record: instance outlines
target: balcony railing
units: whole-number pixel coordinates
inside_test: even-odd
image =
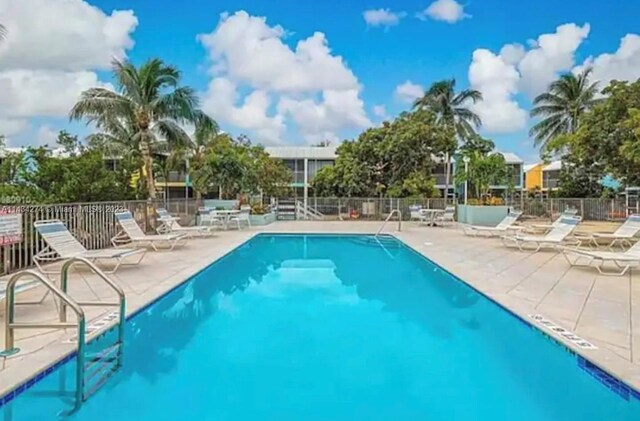
[[[161,183],[168,182],[185,182],[186,180],[186,173],[178,171],[171,171],[168,175],[166,181],[164,175],[156,173],[155,176],[156,181]]]

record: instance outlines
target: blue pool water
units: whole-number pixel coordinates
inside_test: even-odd
[[[632,396],[628,400],[614,393],[580,367],[575,356],[397,241],[386,237],[380,245],[368,236],[261,236],[254,238],[130,320],[127,325],[124,367],[70,419],[80,420],[551,420],[640,420],[640,401]],[[51,420],[72,404],[74,364],[72,360],[4,407],[5,420]]]

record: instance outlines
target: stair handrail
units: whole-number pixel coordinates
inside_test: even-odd
[[[30,270],[24,270],[15,274],[8,280],[6,288],[5,305],[5,352],[17,353],[19,349],[15,347],[15,339],[14,330],[18,328],[67,328],[77,326],[78,331],[77,338],[77,355],[75,407],[79,408],[83,401],[84,385],[84,361],[85,335],[85,315],[83,309],[70,297],[52,282],[36,271]],[[15,323],[15,287],[17,282],[27,276],[31,276],[41,283],[59,299],[75,313],[77,320],[76,324],[64,321],[44,323],[32,322],[27,322]]]
[[[124,342],[124,338],[126,315],[126,299],[124,290],[93,263],[88,259],[81,257],[74,257],[67,260],[63,265],[61,271],[61,289],[66,295],[68,284],[68,271],[72,265],[80,263],[87,266],[113,290],[118,294],[118,302],[88,301],[77,301],[76,303],[81,306],[100,306],[104,307],[111,306],[117,306],[119,310],[118,331],[118,341],[121,346]],[[60,322],[66,321],[66,305],[61,304],[60,309]],[[121,364],[122,350],[122,345],[118,352],[118,366]]]
[[[393,216],[393,215],[397,213],[398,215],[398,231],[401,231],[401,227],[402,215],[401,211],[398,209],[394,209],[390,213],[385,220],[382,225],[376,233],[375,236],[376,238],[381,233],[388,222]]]

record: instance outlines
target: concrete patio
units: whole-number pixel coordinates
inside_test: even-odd
[[[595,270],[569,267],[563,257],[553,252],[526,253],[503,247],[500,240],[466,237],[455,227],[425,227],[403,222],[402,231],[396,233],[397,223],[389,223],[385,230],[515,313],[530,321],[529,315],[540,314],[595,345],[597,349],[585,350],[549,331],[544,332],[640,390],[640,276],[636,271],[621,277],[599,276]],[[170,252],[149,252],[139,267],[124,267],[113,277],[124,289],[127,295],[127,313],[130,314],[177,285],[259,232],[375,233],[381,225],[381,221],[317,222],[294,221],[277,223],[249,230],[220,232],[215,238],[193,240],[184,248]],[[23,350],[18,354],[0,362],[0,396],[73,350],[75,346],[64,341],[74,334],[73,329],[66,331],[36,330],[18,330],[16,344]],[[71,274],[70,289],[72,297],[91,299],[110,299],[114,294],[90,272],[83,270]],[[16,320],[55,320],[55,306],[49,298],[42,306],[18,306]],[[34,288],[18,295],[18,301],[38,299],[45,291],[41,288]],[[88,320],[103,314],[105,310],[92,308],[87,313]],[[0,313],[0,323],[4,324],[4,301]],[[0,343],[4,346],[4,331],[0,331]],[[0,278],[1,291],[7,278]]]

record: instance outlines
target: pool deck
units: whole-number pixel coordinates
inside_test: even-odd
[[[584,350],[551,331],[545,332],[640,391],[640,270],[619,277],[599,276],[596,270],[585,268],[570,268],[562,256],[554,252],[522,252],[502,246],[501,240],[467,237],[456,227],[425,227],[412,223],[403,223],[401,232],[396,232],[397,223],[388,223],[385,233],[394,235],[408,245],[524,319],[531,320],[528,315],[539,314],[595,345],[598,349]],[[127,314],[131,314],[181,283],[259,232],[299,233],[375,233],[381,225],[381,221],[294,221],[274,223],[268,226],[239,231],[220,232],[213,238],[191,240],[185,247],[169,252],[148,252],[140,266],[123,267],[111,277],[122,286],[127,296]],[[23,351],[0,362],[0,396],[56,362],[75,349],[75,345],[67,342],[74,330],[29,329],[16,331],[16,344]],[[98,300],[113,300],[114,294],[90,272],[80,269],[70,274],[70,295],[78,299]],[[16,321],[56,321],[56,313],[53,300],[49,297],[41,306],[17,306]],[[40,286],[18,294],[18,301],[39,299],[45,292]],[[89,308],[86,312],[88,321],[105,314],[105,309]],[[0,324],[4,326],[4,299],[0,311]],[[0,329],[0,348],[4,348],[4,329]],[[0,290],[4,289],[7,277],[0,278]]]

